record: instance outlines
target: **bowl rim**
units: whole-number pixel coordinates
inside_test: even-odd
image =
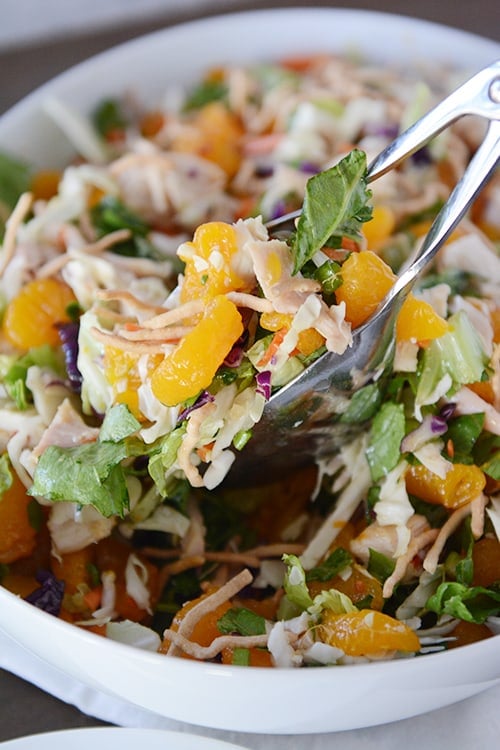
[[[225,13],[172,25],[127,40],[74,65],[37,88],[15,104],[0,117],[0,142],[5,131],[14,126],[18,119],[37,116],[37,107],[52,90],[64,90],[76,80],[83,80],[101,65],[120,58],[129,51],[142,49],[146,41],[159,42],[171,36],[198,33],[207,29],[213,32],[220,23],[253,23],[257,20],[276,23],[285,18],[293,18],[297,23],[306,18],[320,21],[324,18],[351,19],[389,23],[393,26],[407,29],[409,24],[419,36],[426,33],[444,34],[458,45],[467,44],[478,45],[498,55],[500,43],[467,31],[435,22],[395,13],[364,9],[302,6],[296,7],[247,10]],[[286,670],[286,678],[303,686],[327,681],[333,684],[344,674],[355,674],[361,678],[377,669],[389,678],[405,669],[411,662],[413,670],[427,670],[433,664],[466,663],[498,647],[498,635],[486,640],[448,651],[427,654],[421,657],[407,658],[385,661],[343,665],[339,668]],[[43,612],[0,586],[0,629],[4,630],[6,616],[1,612],[12,604],[23,616],[31,612],[30,618],[42,627],[71,637],[100,653],[101,649],[110,649],[118,655],[148,664],[157,669],[157,665],[167,666],[164,655],[145,651],[129,645],[103,638]],[[248,670],[242,667],[177,659],[174,663],[175,672],[197,679],[220,673],[239,679],[242,674],[245,685],[260,682],[264,672],[266,681],[282,683],[285,670],[264,668]],[[15,639],[17,635],[9,629],[8,635]],[[457,53],[449,57],[457,63]]]

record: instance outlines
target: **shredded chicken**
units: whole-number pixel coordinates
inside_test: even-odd
[[[33,456],[38,457],[43,453],[48,446],[54,445],[62,448],[67,447],[74,447],[85,443],[93,442],[97,439],[100,429],[87,426],[81,417],[72,405],[69,399],[65,399],[59,407],[52,421],[43,434],[41,439],[33,450]]]

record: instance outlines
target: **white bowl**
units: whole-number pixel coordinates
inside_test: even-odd
[[[0,629],[30,652],[85,685],[169,718],[220,729],[273,733],[314,733],[372,726],[420,714],[469,697],[500,681],[500,637],[450,651],[407,660],[327,668],[294,670],[250,669],[170,659],[106,640],[50,616],[0,588]],[[427,58],[436,64],[450,62],[474,71],[500,56],[500,44],[431,23],[379,13],[330,9],[288,9],[252,12],[212,18],[160,31],[120,46],[70,70],[26,98],[0,120],[0,149],[16,153],[39,166],[63,164],[67,157],[56,129],[43,114],[42,103],[52,95],[85,112],[103,97],[134,88],[153,101],[160,96],[169,82],[193,82],[206,67],[217,63],[254,61],[316,51],[348,52],[357,49],[375,61],[402,62],[407,66]]]

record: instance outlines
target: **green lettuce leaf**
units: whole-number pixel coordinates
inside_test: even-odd
[[[289,601],[297,607],[301,611],[307,610],[313,604],[313,600],[309,592],[306,581],[306,575],[299,558],[294,555],[289,554],[285,554],[282,559],[287,567],[284,580],[284,585],[285,593]]]
[[[302,213],[298,221],[297,228],[293,243],[294,270],[296,274],[313,255],[328,243],[331,247],[339,247],[343,236],[358,240],[362,223],[371,219],[372,212],[367,203],[371,196],[371,191],[367,189],[366,174],[367,166],[365,153],[355,148],[335,166],[310,178],[307,183]]]
[[[389,473],[397,464],[400,458],[400,446],[405,434],[404,405],[388,402],[383,405],[373,421],[368,446],[366,450],[366,456],[373,481],[377,482]]]
[[[236,633],[246,636],[265,634],[266,630],[265,618],[246,608],[242,607],[233,607],[226,612],[217,622],[217,627],[220,632],[224,634]]]
[[[434,339],[424,351],[416,396],[416,405],[420,406],[433,403],[436,398],[436,388],[446,375],[450,381],[450,389],[456,389],[462,385],[480,381],[489,360],[484,351],[478,334],[470,322],[464,311],[459,311],[447,319],[451,329],[439,338]]]
[[[372,418],[379,409],[382,399],[381,387],[376,382],[365,386],[354,393],[346,410],[343,414],[340,421],[344,423],[360,423]]]
[[[0,501],[4,493],[11,487],[13,482],[13,478],[10,461],[6,452],[0,456]]]
[[[73,502],[80,506],[91,505],[106,517],[117,515],[123,518],[129,506],[129,499],[125,472],[121,464],[124,459],[138,454],[137,443],[126,440],[138,429],[139,424],[128,412],[125,406],[121,405],[112,408],[104,420],[99,439],[95,442],[69,448],[49,446],[40,457],[29,494],[56,502],[61,501]],[[118,427],[119,418],[125,419],[123,428]],[[120,435],[118,440],[111,439]]]
[[[14,360],[3,377],[3,383],[10,397],[15,403],[17,408],[22,411],[28,408],[32,401],[32,395],[26,384],[26,379],[29,367],[36,366],[43,368],[48,368],[61,377],[65,378],[65,371],[63,361],[59,353],[54,349],[48,345],[43,345],[29,349],[27,353]]]

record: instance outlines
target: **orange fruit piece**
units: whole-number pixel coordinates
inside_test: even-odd
[[[70,321],[67,309],[70,304],[75,303],[76,299],[70,287],[62,281],[52,278],[40,278],[30,282],[23,287],[17,296],[12,299],[6,307],[3,323],[3,331],[9,342],[19,349],[24,350],[46,344],[55,346],[60,342],[56,324]]]
[[[500,543],[496,538],[488,537],[484,537],[475,543],[472,550],[473,570],[473,585],[487,587],[494,583],[500,579]]]
[[[335,293],[337,303],[345,302],[346,308],[346,319],[356,328],[366,321],[376,309],[394,283],[396,277],[389,266],[377,255],[370,251],[352,252],[343,264],[341,270],[342,284]]]
[[[409,466],[405,476],[406,488],[409,493],[429,503],[442,505],[446,508],[453,510],[469,503],[477,497],[483,490],[486,484],[486,477],[480,468],[476,466],[456,463],[451,466],[444,479],[441,478],[422,465]]]
[[[464,621],[459,621],[449,635],[455,639],[449,641],[446,648],[455,648],[477,642],[493,636],[493,632],[485,624],[481,624]]]
[[[8,564],[31,555],[34,550],[36,541],[36,531],[30,522],[28,506],[36,501],[26,493],[26,488],[17,476],[13,474],[13,482],[10,488],[5,491],[0,499],[0,563]]]
[[[115,403],[125,404],[138,421],[144,421],[144,417],[139,408],[139,402],[138,389],[142,383],[139,373],[138,361],[142,355],[132,352],[128,352],[107,344],[104,350],[104,373],[107,381],[111,384]],[[152,372],[162,361],[162,354],[148,357],[147,368],[148,372]]]
[[[191,123],[192,127],[186,127],[173,139],[172,148],[176,151],[195,153],[204,158],[219,165],[229,177],[233,177],[238,170],[241,162],[241,146],[243,130],[237,117],[232,113],[220,102],[210,102],[196,112]]]
[[[342,649],[347,656],[379,656],[388,651],[415,652],[420,649],[420,642],[415,632],[404,623],[378,611],[364,609],[338,615],[331,611],[326,611],[318,628],[321,640],[331,645]]]
[[[267,650],[262,648],[253,647],[248,650],[248,666],[255,667],[272,667],[273,665],[271,654]],[[222,652],[222,663],[232,665],[234,657],[234,648],[226,647]]]
[[[61,172],[54,170],[42,170],[34,174],[31,181],[30,190],[32,192],[34,200],[48,200],[57,194],[60,180],[61,180]]]
[[[212,643],[214,639],[221,636],[221,632],[217,626],[217,622],[232,606],[230,602],[224,602],[214,609],[207,612],[196,622],[189,636],[190,640],[195,642],[202,646],[208,646]],[[215,590],[211,590],[197,598],[189,601],[181,607],[172,620],[171,629],[177,632],[184,618],[191,609],[211,594]],[[165,638],[160,647],[160,652],[166,653],[171,643]],[[184,658],[192,659],[193,657],[183,653]]]
[[[217,295],[233,291],[249,291],[247,283],[238,274],[233,267],[233,261],[238,250],[237,236],[236,231],[232,225],[222,222],[208,222],[198,227],[194,234],[193,241],[185,243],[180,248],[179,256],[186,264],[184,275],[184,280],[181,292],[181,301],[186,302],[193,299],[202,299],[207,300]]]
[[[321,591],[333,588],[348,596],[354,604],[356,604],[366,598],[371,596],[370,609],[379,610],[383,608],[384,602],[381,583],[376,578],[372,576],[360,566],[354,564],[351,574],[348,578],[344,579],[339,575],[328,581],[312,581],[308,582],[309,591],[312,598],[321,593]]]
[[[496,343],[500,342],[500,307],[495,307],[490,313],[491,322],[493,327],[493,334],[494,342]]]
[[[437,314],[429,303],[410,294],[403,304],[399,313],[396,325],[396,338],[398,342],[407,341],[414,341],[420,344],[424,344],[433,339],[440,337],[449,330],[449,325],[442,317]]]
[[[216,372],[235,343],[244,331],[241,316],[234,304],[223,295],[218,295],[207,303],[203,317],[197,324],[181,341],[172,354],[166,356],[151,375],[151,387],[155,396],[167,406],[174,406],[194,397],[201,391],[210,385]]]
[[[377,205],[373,207],[372,218],[363,225],[363,232],[369,249],[375,249],[380,246],[383,242],[391,236],[395,228],[396,223],[394,213],[389,207],[381,205]]]
[[[76,551],[70,552],[51,558],[51,569],[53,573],[59,580],[63,580],[65,584],[65,593],[75,594],[81,584],[90,585],[90,567],[95,558],[95,544]]]

